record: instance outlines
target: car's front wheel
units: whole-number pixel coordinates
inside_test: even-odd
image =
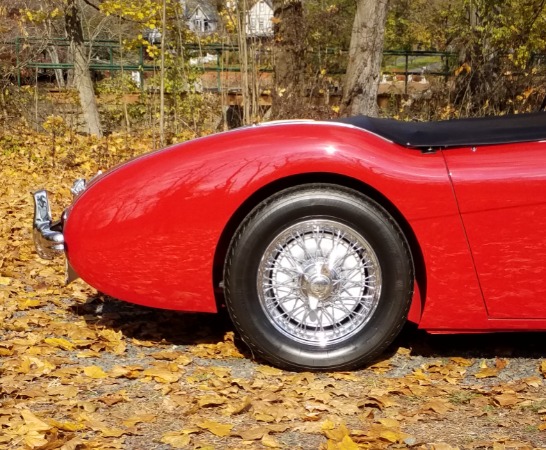
[[[413,283],[413,272],[407,244],[397,224],[386,211],[370,199],[349,189],[320,184],[314,184],[286,190],[265,201],[252,212],[239,228],[230,246],[224,276],[227,307],[234,323],[243,340],[253,352],[276,366],[294,370],[345,370],[359,367],[379,355],[398,333],[405,321],[411,298]]]

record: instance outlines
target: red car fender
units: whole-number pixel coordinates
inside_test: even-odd
[[[216,312],[213,277],[213,262],[227,223],[269,186],[283,182],[293,184],[310,179],[319,182],[332,175],[362,186],[363,191],[378,192],[397,210],[407,226],[415,255],[421,252],[422,258],[416,258],[417,287],[410,319],[429,329],[486,329],[487,316],[452,188],[441,152],[424,152],[399,146],[355,127],[334,123],[295,122],[268,124],[226,132],[180,144],[141,157],[119,166],[88,186],[72,206],[64,230],[68,258],[77,273],[92,286],[114,297],[147,306],[178,310]]]

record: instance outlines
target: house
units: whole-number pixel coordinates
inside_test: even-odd
[[[251,8],[249,9],[246,30],[247,35],[253,37],[269,37],[273,36],[273,6],[271,0],[257,0]]]
[[[204,0],[187,0],[182,2],[187,23],[190,30],[196,33],[201,34],[211,33],[217,30],[218,26],[218,13],[215,5],[213,2]]]

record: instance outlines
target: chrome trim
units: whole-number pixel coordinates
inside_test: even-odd
[[[32,193],[34,200],[35,207],[34,211],[33,230],[33,237],[36,250],[39,256],[44,259],[52,259],[56,256],[64,252],[64,237],[62,231],[62,222],[53,223],[50,207],[46,190],[42,189]]]
[[[259,123],[258,126],[277,126],[299,124],[309,124],[321,126],[321,125],[332,126],[338,126],[347,128],[351,128],[355,130],[373,135],[385,141],[391,143],[395,142],[372,131],[358,127],[349,123],[337,122],[334,120],[330,121],[322,120],[300,119],[293,119],[291,120],[278,120],[266,122]]]
[[[78,196],[79,194],[85,190],[86,186],[86,180],[82,178],[75,180],[70,190],[74,197]]]
[[[256,283],[260,303],[270,324],[291,340],[310,346],[323,347],[344,342],[359,333],[368,323],[378,306],[381,294],[382,272],[378,258],[370,243],[356,230],[336,220],[324,219],[309,219],[298,222],[282,231],[270,242],[259,264]]]

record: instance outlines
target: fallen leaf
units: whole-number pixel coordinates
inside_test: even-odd
[[[284,373],[279,369],[268,366],[262,365],[256,368],[256,370],[264,375],[269,376],[280,376]]]
[[[132,416],[124,420],[123,423],[125,426],[130,428],[134,426],[139,423],[148,423],[155,422],[157,418],[157,416],[153,414],[142,414],[138,415]]]
[[[201,428],[209,431],[215,435],[221,437],[229,436],[234,425],[230,424],[224,424],[213,421],[208,420],[196,425]]]
[[[107,378],[108,376],[101,367],[93,365],[94,366],[90,366],[84,367],[84,374],[89,377],[95,379],[100,379]]]
[[[518,396],[514,393],[506,393],[492,397],[499,406],[511,406],[516,405],[519,401]]]
[[[46,431],[52,429],[51,425],[47,424],[36,416],[29,410],[22,410],[20,413],[25,423],[25,430],[34,431]]]
[[[54,347],[60,348],[64,350],[73,350],[76,346],[71,342],[63,338],[45,338],[44,342]]]
[[[166,367],[157,367],[155,368],[150,368],[143,371],[141,375],[152,377],[155,381],[163,383],[175,383],[181,378],[181,374]]]
[[[198,405],[201,407],[205,407],[218,406],[226,403],[226,399],[216,394],[210,394],[202,396],[198,399]]]
[[[191,441],[191,434],[185,434],[182,432],[168,432],[161,438],[161,442],[169,445],[173,447],[178,449],[187,448]]]
[[[268,448],[278,448],[282,447],[280,443],[274,438],[268,434],[266,434],[262,437],[261,442],[261,444]]]
[[[479,369],[479,370],[474,376],[479,379],[485,378],[494,377],[498,376],[499,370],[500,369],[487,367],[483,367]]]
[[[421,410],[424,411],[433,411],[439,414],[446,414],[449,410],[453,409],[453,406],[445,400],[441,399],[435,399],[437,400],[432,400],[424,404]]]

